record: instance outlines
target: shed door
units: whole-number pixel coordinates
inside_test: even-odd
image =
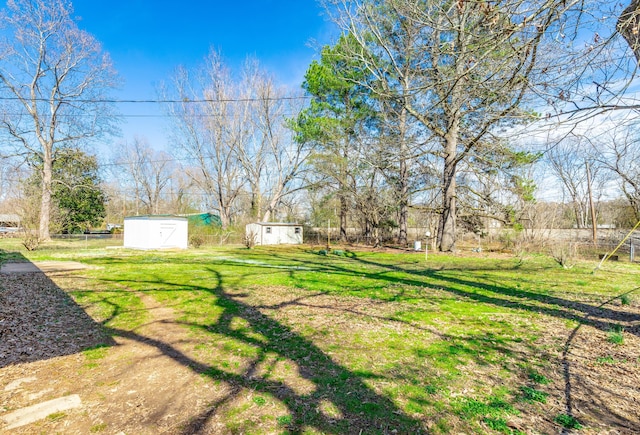
[[[173,239],[175,232],[176,234],[177,227],[176,223],[166,222],[162,222],[160,225],[160,235],[161,247],[172,247],[177,245]]]

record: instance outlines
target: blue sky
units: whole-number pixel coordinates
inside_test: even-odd
[[[124,81],[123,88],[115,95],[121,99],[152,99],[157,97],[157,86],[168,79],[179,64],[194,68],[205,56],[211,47],[218,49],[231,67],[236,69],[249,55],[257,58],[266,69],[272,73],[281,84],[299,87],[307,67],[317,55],[316,45],[330,43],[335,33],[316,0],[187,0],[183,1],[153,0],[74,0],[73,5],[80,27],[94,35],[111,55],[115,66]],[[165,146],[163,126],[167,119],[146,116],[160,114],[157,105],[139,104],[121,104],[120,111],[125,115],[144,115],[140,117],[126,117],[122,127],[125,140],[135,135],[146,137],[152,145],[161,148]]]

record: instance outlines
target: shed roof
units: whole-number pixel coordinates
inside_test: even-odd
[[[167,219],[176,220],[187,220],[187,218],[182,216],[172,215],[140,215],[138,216],[133,216],[125,217],[125,220],[139,219],[142,220],[169,220]]]
[[[16,214],[0,214],[0,222],[20,222],[20,216]]]
[[[271,222],[256,222],[253,224],[264,226],[302,226],[301,224],[295,223],[291,223]]]

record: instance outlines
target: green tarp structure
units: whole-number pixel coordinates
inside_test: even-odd
[[[222,223],[219,216],[211,213],[202,213],[200,214],[196,214],[187,216],[189,224],[201,226],[221,227]]]

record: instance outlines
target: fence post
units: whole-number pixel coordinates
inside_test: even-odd
[[[630,240],[630,262],[634,262],[635,260],[635,247],[632,240],[631,242]]]

